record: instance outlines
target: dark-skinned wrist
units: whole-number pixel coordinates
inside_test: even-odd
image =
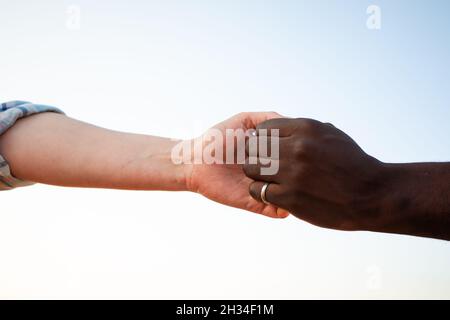
[[[423,163],[411,163],[409,164],[383,164],[384,177],[384,191],[382,196],[379,201],[380,218],[373,231],[412,235],[445,239],[449,239],[450,222],[448,216],[448,204],[445,204],[443,199],[445,195],[450,190],[443,190],[443,186],[439,184],[443,179],[442,174],[448,174],[448,170],[444,166],[441,168],[439,164]]]

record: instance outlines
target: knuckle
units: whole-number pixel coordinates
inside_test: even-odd
[[[286,124],[286,119],[278,117],[274,117],[276,118],[269,119],[261,123],[257,126],[257,130],[266,129],[278,129],[285,126]]]
[[[308,119],[307,118],[303,119],[300,119],[298,124],[301,129],[308,132],[314,130],[317,126],[317,121],[312,119]]]
[[[296,157],[304,158],[305,157],[309,155],[313,150],[311,143],[308,142],[304,139],[299,139],[295,141],[293,147],[293,151]]]
[[[263,122],[258,124],[256,128],[259,133],[261,133],[258,131],[265,129],[266,129],[273,126],[275,122],[276,121],[273,121],[277,119],[270,119],[268,120],[267,120]]]

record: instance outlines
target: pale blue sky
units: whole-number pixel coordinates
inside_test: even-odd
[[[71,116],[111,128],[174,137],[188,137],[198,134],[211,125],[241,111],[275,110],[288,116],[316,118],[333,123],[351,135],[368,152],[384,161],[446,161],[450,159],[449,136],[450,102],[450,3],[446,1],[89,1],[12,1],[0,0],[0,101],[19,99],[58,106]],[[291,218],[285,221],[273,221],[215,204],[194,195],[181,194],[65,189],[42,186],[0,194],[3,209],[0,215],[0,297],[80,297],[271,298],[344,297],[368,298],[450,297],[450,252],[447,242],[367,233],[343,233],[315,228]],[[381,30],[366,29],[367,7],[374,4],[381,8]],[[80,30],[66,28],[70,4],[81,9]],[[376,289],[369,286],[374,277],[382,280]]]

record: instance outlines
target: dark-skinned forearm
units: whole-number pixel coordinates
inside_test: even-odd
[[[381,221],[383,221],[376,231],[396,233],[450,240],[450,163],[412,163],[410,164],[386,164],[387,180],[387,191],[383,201],[381,203],[382,217]]]

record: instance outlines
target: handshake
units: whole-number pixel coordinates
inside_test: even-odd
[[[213,127],[202,136],[192,140],[179,142],[172,150],[171,158],[174,164],[184,166],[187,190],[199,193],[216,202],[275,218],[285,218],[291,213],[301,219],[319,226],[343,230],[360,230],[370,225],[374,227],[382,218],[378,210],[382,197],[388,195],[391,185],[386,180],[387,168],[379,161],[368,155],[347,135],[330,124],[310,119],[295,119],[285,118],[275,112],[269,113],[241,113]]]
[[[341,230],[359,230],[405,234],[450,240],[450,163],[387,164],[369,156],[346,134],[332,125],[314,120],[285,118],[276,113],[241,113],[213,127],[200,137],[191,140],[177,141],[165,138],[112,131],[78,121],[57,113],[58,109],[47,109],[29,104],[20,105],[40,114],[20,120],[0,136],[0,180],[7,189],[33,182],[63,186],[144,190],[189,191],[198,193],[216,202],[275,218],[285,218],[290,214],[317,226]],[[15,105],[11,103],[6,110],[13,110]],[[43,110],[55,111],[38,113]]]

